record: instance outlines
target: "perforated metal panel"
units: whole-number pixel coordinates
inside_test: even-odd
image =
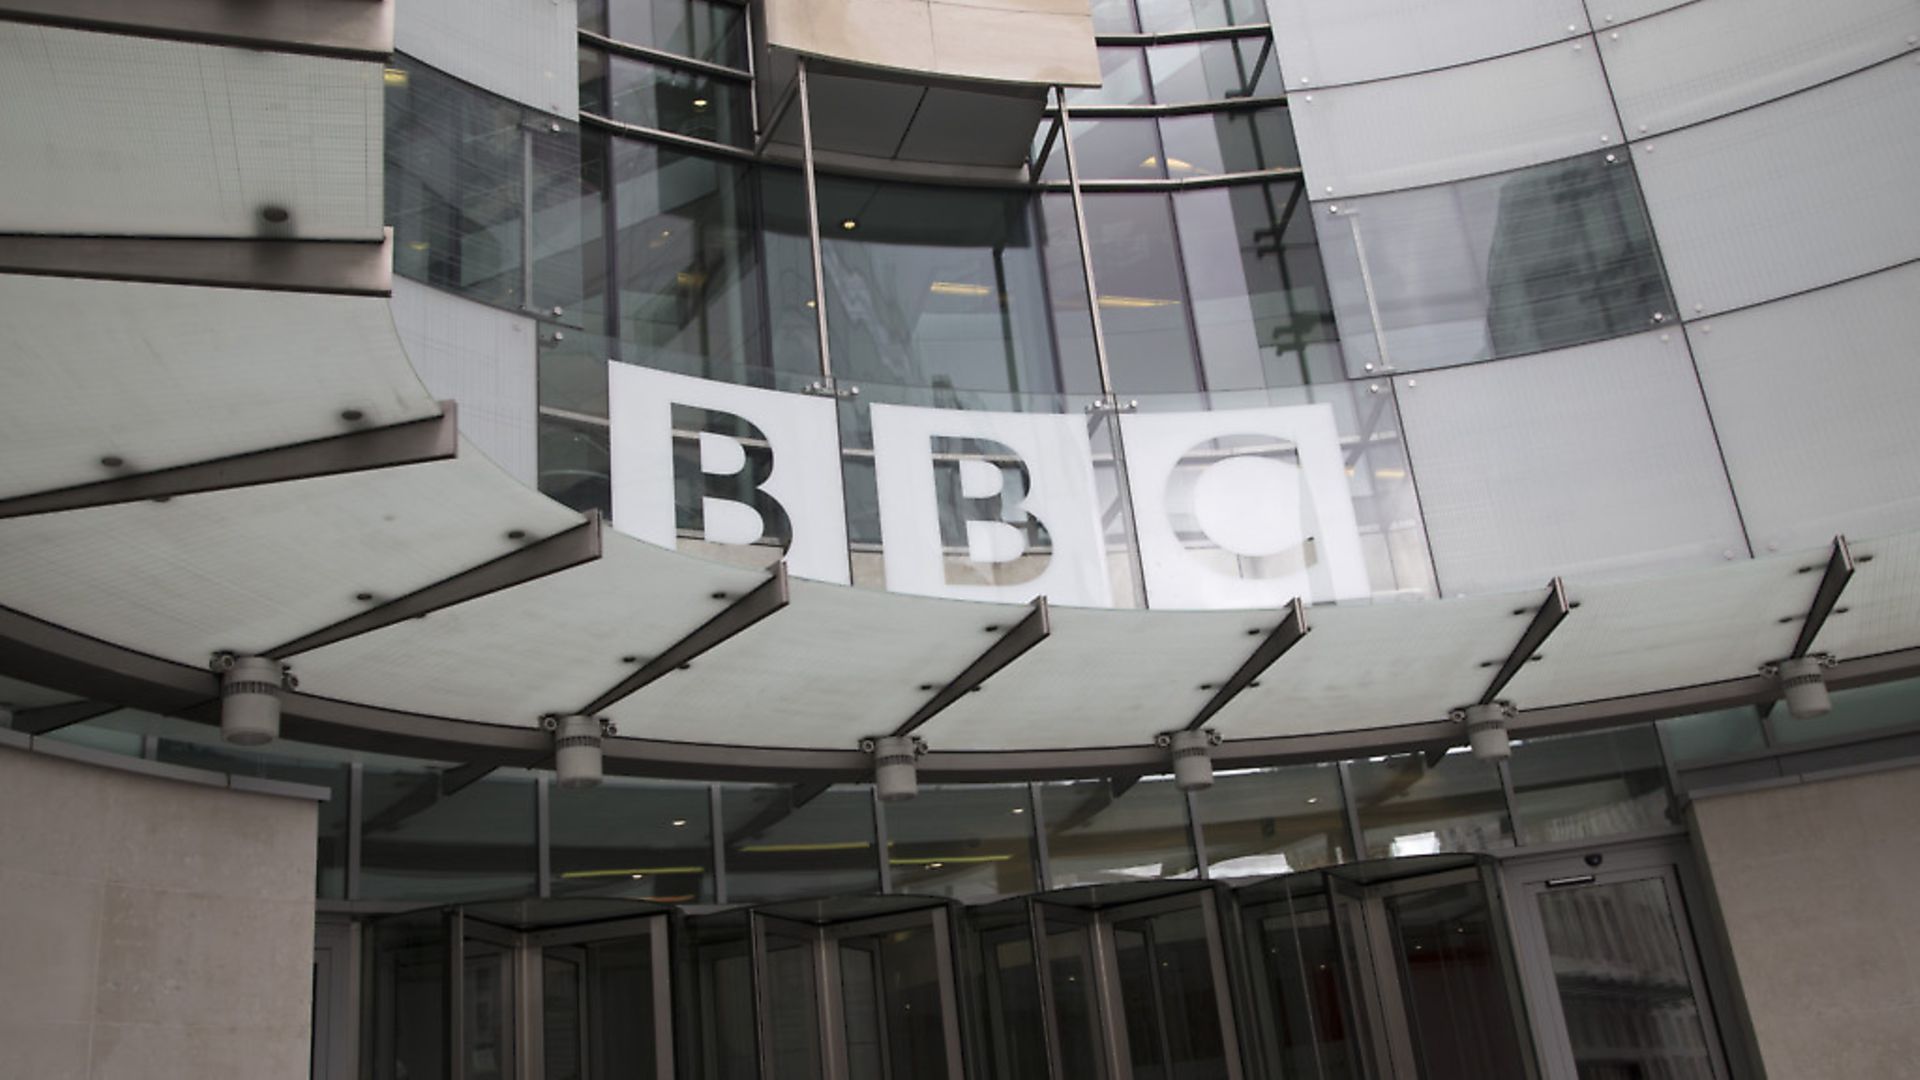
[[[1421,75],[1290,95],[1290,110],[1312,198],[1320,200],[1397,189],[1504,171],[1618,144],[1622,137],[1591,41],[1562,43],[1505,57]]]
[[[1593,579],[1642,576],[1667,568],[1717,562],[1747,551],[1682,335],[1675,329],[1590,346],[1400,378],[1395,382],[1442,592],[1479,593],[1583,572]]]
[[[1909,266],[1692,324],[1688,331],[1738,500],[1757,548],[1763,551],[1817,546],[1836,533],[1871,537],[1920,527],[1920,471],[1914,468],[1913,409],[1920,396],[1920,265]]]
[[[1846,612],[1831,615],[1813,644],[1812,651],[1849,659],[1920,646],[1920,606],[1912,599],[1920,593],[1920,533],[1905,533],[1882,537],[1852,538],[1852,551],[1859,569],[1841,599]]]
[[[382,237],[383,88],[381,64],[0,22],[0,192],[0,232],[225,237],[265,235],[376,241]],[[286,212],[278,223],[265,216],[269,208]]]
[[[1456,0],[1438,4],[1425,0],[1290,0],[1268,5],[1276,47],[1289,91],[1423,72],[1515,52],[1588,32],[1587,14],[1580,0]]]
[[[1747,111],[1638,143],[1634,151],[1643,190],[1682,313],[1690,317],[1753,304],[1920,257],[1920,214],[1914,213],[1913,192],[1920,189],[1920,65],[1900,59]]]
[[[1920,31],[1920,7],[1909,0],[1824,0],[1818,4],[1788,0],[1699,0],[1629,26],[1602,30],[1598,38],[1609,81],[1630,138],[1638,138],[1718,116],[1791,93],[1868,66],[1914,48],[1911,38]]]
[[[532,487],[537,481],[537,324],[533,319],[456,297],[436,289],[401,279],[394,282],[393,321],[412,365],[434,397],[459,403],[461,433],[512,477]]]
[[[395,5],[395,48],[458,78],[516,102],[571,120],[578,116],[577,38],[578,20],[575,0],[406,0]]]

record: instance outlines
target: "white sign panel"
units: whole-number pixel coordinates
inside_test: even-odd
[[[781,544],[791,574],[832,583],[850,583],[836,406],[829,400],[684,376],[623,363],[608,364],[613,524],[627,534],[669,548],[678,547],[682,531],[713,544]],[[685,505],[676,504],[676,473],[700,495]],[[683,434],[682,451],[676,453],[675,429]]]
[[[1278,606],[1297,596],[1306,602],[1367,597],[1370,590],[1332,407],[1323,404],[1176,414],[1123,414],[1120,419],[1148,602],[1154,607],[1203,608]]]
[[[885,575],[889,590],[978,600],[1022,602],[1042,593],[1058,604],[1106,608],[1112,601],[1085,419],[1074,415],[973,412],[875,404],[870,409]]]

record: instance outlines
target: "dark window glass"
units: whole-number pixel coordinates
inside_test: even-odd
[[[609,776],[597,787],[579,790],[552,788],[549,798],[552,885],[555,896],[587,894],[636,897],[667,903],[711,902],[714,896],[708,785]]]
[[[312,757],[235,750],[209,744],[164,738],[158,740],[156,758],[163,762],[228,774],[295,782],[329,789],[331,798],[318,804],[318,845],[316,857],[316,897],[323,899],[345,899],[349,816],[348,788],[350,768],[346,763],[324,760],[338,752],[319,748],[306,749]],[[290,744],[278,743],[274,746],[298,749]]]
[[[1425,754],[1417,753],[1351,762],[1349,796],[1358,808],[1366,858],[1383,858],[1447,852],[1480,851],[1511,843],[1512,834],[1497,768],[1493,764],[1476,759],[1461,748],[1430,764]]]
[[[917,798],[885,806],[892,882],[896,892],[947,896],[968,901],[1035,891],[1029,789],[1024,783],[975,785],[922,786]]]
[[[363,776],[361,899],[460,900],[531,895],[536,891],[535,782],[532,772],[500,770],[449,795],[441,795],[442,771],[433,768],[399,769],[368,765]]]
[[[1215,391],[1336,381],[1341,378],[1332,309],[1308,201],[1300,181],[1207,188],[1175,194],[1174,205],[1207,387]]]
[[[1149,777],[1127,786],[1108,780],[1057,782],[1040,785],[1051,876],[1048,886],[1054,888],[1091,883],[1191,877],[1197,872],[1184,794],[1176,790],[1170,777]]]
[[[879,884],[871,789],[864,786],[838,786],[798,804],[793,787],[772,785],[723,785],[722,793],[727,875],[726,900],[733,903],[878,892]]]
[[[1509,769],[1514,787],[1516,828],[1523,843],[1544,844],[1659,828],[1668,824],[1669,798],[1665,768],[1653,727],[1643,725],[1568,736],[1526,739],[1515,743]]]
[[[1376,305],[1391,364],[1404,371],[1565,347],[1646,330],[1673,316],[1672,302],[1632,167],[1622,154],[1605,152],[1458,183],[1321,204],[1321,241],[1346,344],[1350,375],[1381,359],[1371,310]]]
[[[1822,717],[1804,720],[1795,719],[1782,707],[1774,711],[1772,720],[1776,738],[1783,745],[1843,737],[1848,735],[1909,726],[1920,723],[1920,681],[1908,680],[1832,692],[1832,712]]]
[[[1213,975],[1213,957],[1203,913],[1197,906],[1115,923],[1113,930],[1116,966],[1133,1075],[1140,1080],[1200,1080],[1228,1075],[1219,1014],[1225,1003],[1219,999]]]
[[[452,1064],[448,1057],[449,942],[446,913],[436,910],[387,917],[371,924],[368,962],[373,967],[365,989],[371,1000],[367,1015],[370,1028],[368,1074],[375,1080],[404,1080],[448,1075]]]
[[[1166,176],[1154,119],[1149,117],[1109,117],[1100,119],[1075,118],[1070,126],[1073,140],[1074,161],[1081,180],[1124,179],[1160,179]],[[1057,145],[1042,174],[1042,179],[1067,180],[1068,176],[1065,152]]]
[[[538,421],[538,486],[542,493],[578,511],[597,510],[610,518],[610,459],[608,426],[542,414]]]
[[[751,132],[747,86],[743,83],[619,56],[606,56],[606,115],[620,122],[728,144],[744,142]],[[583,85],[589,70],[583,65]]]
[[[855,381],[916,388],[944,387],[1012,393],[1057,393],[1066,377],[1055,354],[1044,268],[1052,245],[1073,243],[1071,237],[1052,238],[1029,193],[864,182],[824,176],[819,187],[832,347],[836,374]]]
[[[535,132],[529,140],[532,156],[531,228],[533,265],[531,306],[541,319],[598,331],[604,328],[605,312],[604,220],[606,136],[582,133],[570,128],[554,131],[555,122],[548,123],[548,130]]]
[[[1284,90],[1270,38],[1264,35],[1154,46],[1146,52],[1155,100],[1161,104],[1179,104],[1280,95]]]
[[[753,185],[745,165],[632,140],[614,139],[612,152],[615,282],[613,330],[621,345],[619,356],[685,374],[741,381],[741,372],[762,356],[762,318],[754,224]]]
[[[1229,878],[1288,873],[1353,860],[1335,764],[1323,764],[1218,773],[1212,787],[1196,794],[1196,807],[1206,845],[1210,878]]]
[[[1522,1080],[1530,1075],[1508,990],[1514,983],[1484,887],[1475,881],[1386,898],[1386,907],[1420,1076],[1432,1080]]]
[[[1090,0],[1095,33],[1127,33],[1136,31],[1140,28],[1135,16],[1132,0]]]
[[[715,0],[587,0],[581,4],[581,26],[619,41],[653,48],[661,51],[738,68],[746,67],[745,5]]]
[[[1177,179],[1300,167],[1289,111],[1284,106],[1257,109],[1162,117],[1160,129],[1169,175]]]
[[[1102,81],[1099,87],[1067,88],[1067,98],[1070,110],[1082,105],[1137,105],[1151,103],[1145,53],[1141,48],[1124,46],[1102,46],[1097,50],[1102,72]]]
[[[1198,29],[1211,29],[1267,23],[1266,0],[1138,0],[1140,30],[1152,33]]]
[[[522,120],[526,110],[480,91],[409,58],[397,55],[388,63],[385,146],[386,220],[393,228],[394,272],[482,302],[517,308],[522,304],[522,219],[525,205]]]
[[[1168,198],[1165,194],[1088,192],[1084,202],[1103,327],[1114,385],[1119,392],[1145,393],[1193,391],[1200,388]]]

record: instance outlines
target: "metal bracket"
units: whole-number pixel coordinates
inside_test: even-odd
[[[1031,612],[1006,632],[959,675],[939,690],[909,718],[892,732],[893,737],[908,735],[1045,639],[1050,635],[1050,615],[1046,596],[1033,599]]]
[[[1853,577],[1856,567],[1849,545],[1844,535],[1836,535],[1832,542],[1832,549],[1814,598],[1803,620],[1801,630],[1794,647],[1787,659],[1801,658],[1806,656],[1829,616],[1834,612],[1839,598]],[[1810,572],[1813,567],[1805,567],[1802,572]]]
[[[1304,638],[1309,631],[1304,603],[1297,597],[1290,602],[1286,614],[1255,650],[1185,726],[1187,730],[1199,729],[1222,709],[1236,696],[1251,685],[1288,651]]]
[[[602,526],[598,510],[590,510],[584,523],[531,544],[260,654],[277,660],[316,649],[523,584],[599,559],[602,553]]]
[[[1485,705],[1494,703],[1506,686],[1525,664],[1534,657],[1540,647],[1571,611],[1562,579],[1556,576],[1548,583],[1548,596],[1536,611],[1520,639],[1496,673],[1485,692],[1479,697],[1477,704]]]
[[[39,736],[116,711],[120,706],[94,701],[78,701],[18,710],[13,713],[11,726],[13,730],[30,735]]]
[[[703,624],[650,660],[637,671],[577,711],[585,715],[598,714],[646,686],[683,666],[787,605],[791,599],[786,563],[776,563],[770,577]]]
[[[115,477],[87,484],[0,500],[0,519],[93,508],[151,500],[450,459],[456,455],[458,445],[456,407],[452,401],[444,401],[439,416],[159,470]]]

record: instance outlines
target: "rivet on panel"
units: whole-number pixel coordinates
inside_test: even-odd
[[[1572,49],[1575,51],[1582,51],[1582,44],[1577,42],[1572,45]]]
[[[1617,156],[1611,152],[1605,155],[1604,160],[1608,163],[1615,163],[1617,160]]]
[[[1417,380],[1410,378],[1406,380],[1406,384],[1409,388],[1413,388],[1417,386]]]
[[[1600,137],[1601,144],[1605,145],[1610,143],[1610,136],[1603,133]]]
[[[1735,557],[1735,553],[1732,549],[1723,550],[1723,559],[1728,560],[1733,560]]]
[[[525,539],[527,535],[526,531],[522,529],[509,530],[505,535],[509,541],[520,541]]]
[[[1663,332],[1660,336],[1660,342],[1669,342],[1671,339],[1671,334]]]
[[[1620,39],[1620,35],[1618,31],[1610,32],[1610,40],[1616,41]]]
[[[1312,95],[1304,95],[1302,99],[1303,102],[1310,103],[1313,99]]]
[[[1770,542],[1766,545],[1768,552],[1777,552],[1780,545],[1776,542]]]
[[[343,421],[350,423],[356,423],[364,420],[365,414],[363,410],[355,408],[342,409],[338,417]]]
[[[1310,78],[1305,76],[1300,77],[1300,82],[1302,85],[1306,85],[1310,83]]]
[[[125,459],[117,455],[105,455],[100,458],[99,462],[103,467],[111,469],[117,469],[125,466]]]
[[[1381,388],[1379,384],[1370,384],[1367,391],[1371,394],[1377,394],[1381,392]]]
[[[1570,33],[1574,33],[1578,32],[1577,24],[1569,24],[1566,30]]]

